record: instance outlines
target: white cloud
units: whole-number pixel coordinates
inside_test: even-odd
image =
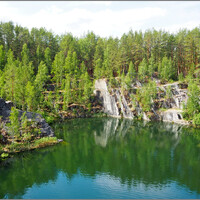
[[[197,12],[186,12],[187,8],[183,2],[180,2],[182,6],[182,9],[177,9],[177,13],[173,13],[173,8],[167,7],[167,4],[163,5],[154,3],[150,4],[146,7],[140,6],[134,7],[134,2],[125,2],[93,1],[91,2],[48,2],[42,6],[41,6],[40,2],[26,2],[27,7],[19,6],[15,2],[15,7],[9,2],[0,2],[0,20],[6,21],[10,20],[21,25],[29,28],[36,27],[38,28],[43,27],[53,30],[55,33],[59,34],[67,32],[72,32],[73,35],[80,36],[89,30],[103,37],[112,35],[115,36],[120,36],[124,33],[128,32],[131,28],[134,30],[144,30],[148,28],[152,28],[154,24],[158,27],[162,27],[166,30],[175,31],[184,26],[191,28],[198,25],[200,14]],[[199,6],[200,4],[191,2],[186,2],[190,8]],[[24,12],[24,9],[30,9],[34,7],[34,12]],[[120,8],[120,4],[127,7]],[[173,14],[178,16],[173,18]],[[178,5],[178,1],[174,3]],[[183,18],[187,19],[185,22]]]
[[[189,21],[185,23],[179,24],[175,24],[165,27],[165,30],[171,32],[171,33],[175,33],[179,31],[180,29],[187,28],[189,30],[193,29],[194,27],[198,27],[200,26],[200,22],[199,21],[195,21],[195,20],[193,21]]]
[[[33,27],[45,27],[53,30],[57,33],[64,33],[65,31],[69,31],[75,34],[80,36],[84,31],[91,30],[98,34],[102,36],[107,36],[111,33],[116,33],[115,35],[122,31],[128,31],[131,26],[135,26],[137,28],[144,23],[144,20],[149,19],[155,17],[159,17],[163,16],[166,12],[165,10],[158,8],[151,8],[151,7],[135,9],[129,9],[117,11],[114,11],[110,9],[107,9],[99,11],[93,11],[79,8],[75,8],[69,11],[64,11],[63,9],[56,6],[52,6],[47,9],[42,9],[36,13],[32,15],[25,16],[19,14],[17,9],[13,9],[12,12],[7,13],[7,19],[13,20],[19,23],[24,26]],[[12,9],[4,5],[3,6],[5,11],[3,15],[5,15],[6,11]],[[92,2],[95,4],[111,4],[108,2]],[[76,24],[76,26],[73,25]]]

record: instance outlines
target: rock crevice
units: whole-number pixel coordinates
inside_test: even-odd
[[[188,98],[187,91],[186,87],[182,85],[177,82],[171,84],[161,85],[157,84],[157,90],[162,92],[157,94],[158,98],[154,101],[150,112],[144,112],[139,102],[135,100],[135,104],[134,109],[130,98],[131,92],[129,92],[127,96],[122,93],[120,88],[114,88],[116,89],[109,88],[107,81],[104,79],[100,79],[95,81],[95,88],[94,92],[98,99],[102,102],[103,106],[103,111],[108,115],[114,117],[120,117],[132,119],[135,117],[141,117],[145,120],[156,120],[169,122],[173,122],[183,124],[190,124],[184,120],[182,114],[183,110],[183,104],[186,104]],[[142,84],[138,81],[136,81],[137,88],[142,88]],[[167,95],[167,91],[170,91],[170,94],[168,98],[163,98]]]

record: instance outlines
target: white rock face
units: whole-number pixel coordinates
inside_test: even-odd
[[[103,79],[99,79],[101,80],[96,80],[95,85],[95,90],[94,92],[97,97],[102,100],[103,104],[104,112],[111,116],[116,117],[120,117],[119,109],[118,109],[116,101],[114,96],[111,96],[108,90],[107,84],[105,80]]]
[[[169,122],[173,122],[183,124],[188,124],[188,122],[184,120],[183,121],[182,113],[183,111],[179,109],[169,109],[160,113],[161,119],[162,121]]]
[[[141,115],[143,116],[143,120],[150,121],[150,120],[146,113],[144,112],[143,111],[138,102],[136,102],[135,110],[134,114],[133,111],[129,106],[128,102],[125,96],[121,93],[120,88],[118,89],[110,89],[110,92],[109,92],[107,83],[105,79],[100,79],[95,81],[95,90],[94,92],[97,97],[102,101],[103,105],[104,112],[110,116],[115,117],[122,117],[132,119],[134,118],[134,115],[138,115],[137,116]],[[160,86],[156,86],[161,88],[164,93],[166,93],[168,87],[170,87],[171,94],[171,98],[166,100],[166,99],[159,97],[158,99],[161,103],[161,107],[167,109],[166,111],[159,112],[158,109],[156,111],[155,103],[152,107],[151,110],[154,116],[154,119],[169,122],[173,122],[183,124],[188,124],[188,122],[184,120],[183,119],[182,114],[183,104],[186,104],[188,97],[187,93],[187,89],[182,89],[181,90],[180,85],[177,81],[176,83],[168,84]],[[137,87],[141,87],[141,83],[137,81],[136,82]],[[129,102],[130,104],[130,99]]]

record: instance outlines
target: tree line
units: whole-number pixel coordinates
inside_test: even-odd
[[[183,29],[174,34],[161,30],[133,31],[132,30],[118,38],[109,37],[103,38],[90,31],[82,37],[75,37],[70,32],[59,36],[43,28],[34,28],[30,29],[17,25],[12,22],[1,23],[0,24],[0,96],[11,101],[17,106],[23,110],[34,111],[42,109],[58,110],[56,102],[63,102],[63,110],[67,109],[69,103],[76,102],[89,105],[92,90],[93,80],[101,78],[125,77],[128,84],[135,78],[143,81],[155,75],[163,80],[176,80],[197,73],[200,62],[200,28],[197,27],[191,30]],[[54,86],[54,91],[48,92],[48,85]]]

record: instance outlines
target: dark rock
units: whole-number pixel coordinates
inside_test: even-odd
[[[54,133],[50,126],[48,124],[43,117],[39,114],[31,112],[26,112],[26,116],[29,121],[35,121],[37,126],[40,128],[41,132],[41,136],[50,136],[50,137],[54,136]],[[5,102],[1,97],[0,99],[0,116],[2,117],[2,121],[5,123],[7,123],[9,121],[10,111],[11,113],[12,102]],[[19,118],[23,115],[24,111],[19,110]]]

